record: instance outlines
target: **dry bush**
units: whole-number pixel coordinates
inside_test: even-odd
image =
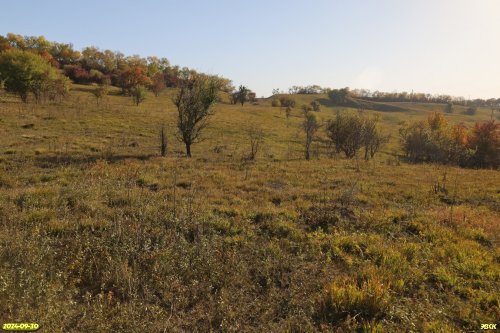
[[[247,133],[250,145],[250,151],[246,159],[251,160],[255,160],[257,156],[257,154],[263,142],[263,140],[264,134],[262,129],[256,126],[251,126],[247,131]]]
[[[338,112],[335,119],[329,121],[326,128],[331,144],[335,149],[336,153],[343,152],[347,158],[351,158],[355,157],[360,149],[364,147],[365,151],[364,156],[366,160],[373,158],[382,145],[388,141],[388,136],[382,134],[378,128],[378,117],[369,117],[362,115],[358,115],[347,113],[342,113]]]
[[[289,108],[287,107],[294,108],[296,104],[295,98],[287,96],[283,96],[279,98],[281,108],[282,107],[284,107]]]

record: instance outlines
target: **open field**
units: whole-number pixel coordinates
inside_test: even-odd
[[[432,112],[444,110],[441,104],[387,103],[403,111],[365,111],[381,115],[381,128],[392,135],[390,141],[372,161],[348,160],[331,154],[321,141],[313,143],[313,160],[303,160],[302,104],[327,99],[326,95],[299,95],[290,119],[282,108],[272,107],[270,99],[242,106],[218,103],[203,142],[193,145],[193,159],[184,158],[183,145],[175,139],[176,110],[171,100],[176,91],[168,90],[156,99],[151,95],[138,107],[116,90],[98,106],[88,86],[74,85],[68,99],[59,104],[23,104],[13,96],[0,91],[0,321],[39,322],[42,332],[265,332],[381,332],[442,332],[479,330],[481,323],[498,323],[500,295],[500,173],[494,170],[478,170],[427,164],[411,165],[399,159],[398,122],[423,119]],[[465,115],[459,106],[453,114],[445,115],[449,122],[471,124],[490,118],[490,109],[479,109],[475,116]],[[256,161],[244,160],[250,149],[248,130],[259,127],[265,135]],[[159,157],[159,129],[164,124],[168,132],[168,156]],[[333,117],[340,108],[325,104],[317,115],[322,122]]]

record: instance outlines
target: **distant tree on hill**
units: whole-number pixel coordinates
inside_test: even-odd
[[[473,166],[482,167],[490,167],[497,168],[500,164],[500,124],[496,123],[494,119],[483,123],[476,123],[472,130],[468,140],[468,147],[473,150],[472,162]]]
[[[107,96],[109,90],[109,86],[108,85],[100,84],[101,85],[97,85],[92,91],[92,94],[95,96],[96,100],[96,104],[99,105],[102,99],[106,96]]]
[[[229,94],[230,103],[232,104],[236,104],[238,103],[238,99],[237,92],[233,92]]]
[[[315,114],[312,113],[308,111],[304,111],[305,118],[303,124],[303,128],[306,135],[305,146],[305,159],[308,160],[310,159],[310,148],[315,135],[320,126],[317,121]]]
[[[345,87],[347,88],[337,89],[333,89],[329,91],[328,90],[328,95],[332,102],[337,105],[343,105],[347,103],[347,97],[348,99],[350,93],[349,88]]]
[[[187,157],[191,157],[191,145],[199,141],[201,132],[207,125],[207,121],[213,113],[212,107],[217,100],[217,96],[219,89],[219,82],[210,77],[199,75],[194,75],[182,84],[178,93],[174,100],[174,103],[178,110],[178,116],[177,125],[179,132],[178,138],[185,144]]]
[[[212,80],[216,81],[218,86],[220,87],[219,90],[229,94],[235,89],[233,85],[231,80],[227,79],[217,75],[213,75],[212,77],[211,75]]]
[[[296,104],[296,100],[291,97],[287,96],[282,96],[279,98],[281,105],[281,107],[287,107],[294,108]]]
[[[38,102],[48,99],[53,100],[58,97],[62,97],[69,91],[69,82],[67,78],[63,76],[45,59],[41,56],[32,52],[14,49],[0,53],[0,81],[4,81],[4,86],[7,91],[17,94],[23,102],[27,102],[29,93],[33,94]]]
[[[246,86],[240,85],[238,90],[233,94],[234,98],[235,101],[239,103],[243,106],[244,104],[248,99],[248,94],[250,91]]]
[[[12,47],[9,42],[9,40],[5,37],[1,35],[0,36],[0,52],[6,51],[12,49]]]
[[[323,88],[317,85],[311,85],[309,86],[292,86],[289,90],[289,94],[319,94],[323,92],[324,90]]]
[[[319,102],[317,101],[312,101],[310,104],[313,110],[314,111],[319,112],[321,110],[321,106]]]
[[[159,58],[155,56],[150,56],[146,58],[147,68],[148,77],[154,79],[157,75],[158,74],[162,73],[169,68],[170,64],[169,60],[165,58]]]
[[[133,100],[136,105],[137,106],[145,100],[146,98],[147,89],[143,86],[142,85],[138,85],[131,90],[131,95]]]
[[[74,50],[72,44],[57,43],[53,43],[50,51],[55,60],[59,63],[62,68],[65,65],[75,64],[79,60],[81,56],[80,52]]]
[[[138,67],[132,67],[127,69],[120,73],[119,78],[119,85],[122,89],[123,94],[132,94],[132,90],[139,86],[147,86],[151,84],[151,80],[147,75],[147,70],[145,67],[141,67],[137,66]]]
[[[156,97],[158,97],[161,92],[166,88],[165,79],[163,73],[159,72],[155,74],[152,79],[151,89]]]
[[[249,91],[247,95],[248,99],[249,102],[254,103],[256,100],[256,93],[251,91]]]

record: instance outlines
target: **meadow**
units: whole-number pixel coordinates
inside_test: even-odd
[[[73,85],[69,97],[60,103],[24,104],[15,96],[0,91],[0,322],[38,322],[43,332],[455,332],[479,330],[481,323],[497,323],[500,316],[500,253],[499,246],[500,177],[497,170],[470,169],[434,164],[410,164],[402,159],[398,131],[400,121],[424,119],[434,111],[443,112],[442,104],[394,103],[389,111],[363,111],[379,115],[382,129],[392,137],[373,160],[349,159],[333,154],[322,139],[326,139],[323,127],[312,147],[312,160],[304,161],[301,105],[316,100],[323,101],[318,117],[321,123],[348,109],[329,105],[326,95],[295,95],[297,105],[288,118],[283,108],[271,106],[271,99],[261,99],[243,106],[219,102],[201,143],[193,145],[193,158],[184,157],[184,146],[175,138],[177,111],[172,101],[176,89],[167,89],[158,98],[149,93],[145,102],[137,106],[115,88],[98,106],[89,85]],[[458,105],[453,114],[444,115],[450,122],[470,125],[490,118],[491,110],[481,107],[476,115],[466,115]],[[255,162],[246,158],[250,150],[249,133],[256,128],[264,133]],[[165,125],[168,141],[167,157],[160,157],[159,130]]]

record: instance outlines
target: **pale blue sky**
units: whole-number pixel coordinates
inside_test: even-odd
[[[273,88],[286,89],[291,86],[317,84],[322,86],[376,89],[384,91],[412,91],[449,94],[466,97],[500,97],[500,1],[494,0],[392,0],[370,1],[296,0],[238,1],[234,0],[120,1],[91,0],[81,1],[44,1],[8,0],[1,3],[0,22],[0,34],[11,32],[24,35],[43,35],[50,40],[73,43],[77,49],[92,45],[105,49],[117,50],[126,54],[153,55],[167,58],[174,64],[228,77],[236,84],[245,84],[259,95],[269,95]]]

